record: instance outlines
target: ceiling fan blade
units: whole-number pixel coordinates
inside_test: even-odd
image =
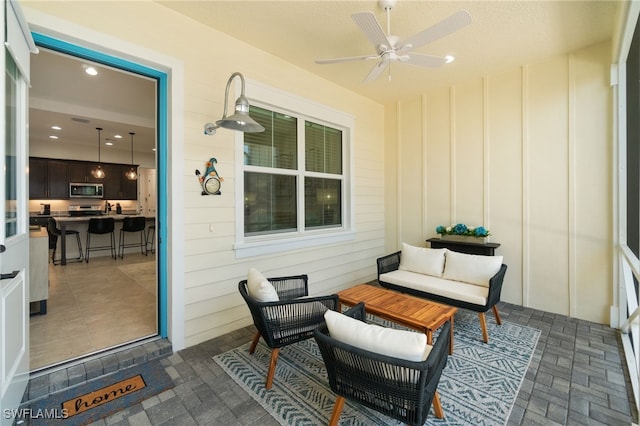
[[[383,45],[391,49],[391,43],[375,16],[372,12],[353,13],[352,18],[372,44],[376,47],[376,51],[380,51],[379,46]]]
[[[461,10],[436,24],[420,32],[398,44],[399,50],[403,53],[415,48],[419,47],[432,42],[450,34],[466,26],[472,22],[472,18],[469,12],[465,10]]]
[[[388,62],[383,61],[379,61],[374,67],[365,78],[362,83],[366,83],[374,80],[378,78],[388,65]]]
[[[361,56],[348,57],[327,59],[315,60],[315,63],[320,64],[330,64],[348,62],[352,61],[365,60],[377,59],[380,57],[377,55],[363,55]]]
[[[401,62],[407,63],[413,65],[425,67],[438,67],[443,66],[446,62],[446,58],[437,56],[414,53],[410,53],[408,60]]]

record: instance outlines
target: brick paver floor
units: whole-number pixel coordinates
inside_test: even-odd
[[[618,331],[602,325],[501,302],[499,308],[503,320],[540,329],[542,333],[507,425],[627,425],[638,421]],[[156,341],[116,354],[109,355],[32,379],[25,400],[34,400],[96,376],[101,372],[107,373],[117,367],[124,368],[154,358],[161,358],[166,370],[173,379],[175,387],[97,422],[93,425],[266,425],[279,424],[245,392],[212,360],[213,356],[250,341],[255,331],[251,325],[173,354],[167,341]]]

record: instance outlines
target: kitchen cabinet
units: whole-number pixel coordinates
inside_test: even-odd
[[[103,179],[98,179],[92,176],[91,171],[96,167],[98,163],[80,162],[69,162],[69,183],[103,183]],[[104,169],[105,164],[102,164]]]
[[[103,163],[50,159],[30,157],[29,192],[30,199],[69,199],[69,183],[102,183],[104,187],[104,199],[123,200],[137,200],[138,192],[137,180],[132,181],[127,179],[125,175],[132,165],[125,164]],[[100,163],[105,173],[105,178],[101,179],[94,178],[90,172]],[[137,172],[138,167],[134,166]]]
[[[125,175],[130,168],[130,165],[114,164],[105,164],[104,167],[105,172],[104,185],[104,199],[110,199],[133,200],[137,199],[137,180],[128,180]]]
[[[69,196],[69,169],[67,161],[38,158],[29,158],[29,199],[67,199]]]
[[[131,169],[132,165],[124,165],[121,172],[122,179],[121,183],[122,199],[133,200],[137,200],[138,196],[138,181],[139,179],[138,168],[137,166],[133,166],[135,171],[138,175],[138,179],[135,180],[130,180],[126,177],[126,173]]]

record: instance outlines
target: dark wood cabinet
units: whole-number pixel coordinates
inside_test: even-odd
[[[121,185],[122,199],[133,200],[137,200],[138,196],[138,180],[130,180],[126,177],[126,173],[131,169],[131,165],[125,165],[122,169],[122,178]],[[134,166],[134,170],[138,173],[137,166]]]
[[[40,199],[47,198],[48,183],[47,168],[48,160],[33,158],[29,158],[29,199]]]
[[[121,191],[120,165],[111,164],[103,165],[105,173],[105,178],[103,179],[104,189],[104,198],[108,200],[109,199],[120,199]]]
[[[50,160],[48,164],[49,198],[58,199],[63,198],[67,198],[69,194],[68,164],[64,161]]]
[[[69,183],[102,183],[104,187],[104,199],[121,200],[137,200],[137,180],[128,180],[125,175],[132,165],[105,163],[100,163],[105,173],[105,178],[101,179],[94,178],[91,173],[99,163],[30,157],[29,162],[30,166],[29,185],[29,193],[30,199],[69,199]]]
[[[126,172],[130,169],[131,165],[111,164],[104,165],[105,172],[104,185],[105,199],[114,199],[133,200],[137,199],[137,180],[132,181],[126,178]]]
[[[69,162],[69,176],[70,182],[75,183],[103,183],[103,179],[94,178],[91,173],[94,168],[97,167],[98,163],[76,162]]]
[[[37,158],[29,158],[29,199],[64,199],[69,198],[69,171],[68,162],[61,160],[57,160]]]

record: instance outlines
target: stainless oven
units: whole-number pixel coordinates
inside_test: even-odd
[[[104,192],[103,184],[95,183],[70,183],[70,189],[69,194],[71,198],[103,198]]]

